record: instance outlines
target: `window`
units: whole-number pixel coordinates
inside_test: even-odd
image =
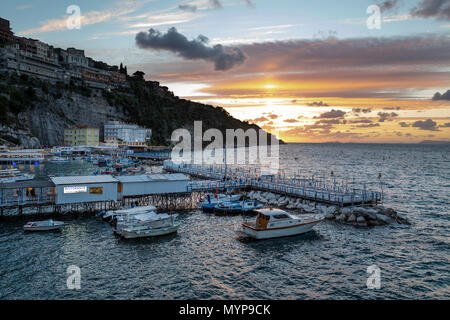
[[[284,214],[278,214],[280,215],[275,215],[273,216],[277,219],[283,219],[290,218],[286,215]]]
[[[89,190],[90,194],[103,194],[103,187],[91,187]]]
[[[85,186],[73,186],[69,187],[64,187],[64,194],[82,193],[88,192],[87,191],[87,187]]]

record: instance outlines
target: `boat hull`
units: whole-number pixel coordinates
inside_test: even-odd
[[[307,223],[295,226],[282,228],[266,229],[265,230],[252,228],[244,223],[243,226],[243,232],[247,235],[258,240],[262,239],[266,239],[284,237],[299,235],[308,232],[312,230],[314,226],[323,220],[318,220],[316,221]]]
[[[24,231],[47,231],[58,230],[65,225],[64,224],[63,222],[55,222],[55,224],[53,225],[46,225],[28,226],[26,225],[23,227]]]
[[[179,225],[175,225],[167,227],[166,227],[148,230],[146,231],[129,231],[125,229],[121,231],[121,236],[126,239],[141,238],[160,236],[176,233],[178,231]]]

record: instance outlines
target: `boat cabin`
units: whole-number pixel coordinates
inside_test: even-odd
[[[257,210],[258,213],[256,221],[256,227],[259,229],[265,229],[268,227],[269,223],[275,223],[283,221],[290,220],[294,219],[294,218],[284,211],[279,209],[260,209],[262,210]]]

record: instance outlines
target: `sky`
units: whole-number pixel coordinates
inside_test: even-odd
[[[85,50],[87,56],[113,64],[125,64],[130,74],[139,69],[146,73],[146,79],[158,81],[183,98],[223,107],[236,118],[257,124],[288,142],[336,142],[412,143],[424,140],[450,140],[450,90],[450,57],[450,0],[320,0],[316,1],[282,0],[128,0],[119,1],[1,0],[0,16],[9,20],[16,35],[34,38],[58,47],[74,47]],[[72,5],[79,6],[81,14],[81,29],[67,29],[67,20],[74,12],[66,10]]]

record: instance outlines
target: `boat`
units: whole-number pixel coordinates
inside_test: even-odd
[[[64,222],[56,221],[55,221],[51,219],[50,220],[34,222],[29,222],[23,227],[24,231],[44,231],[57,230],[61,228],[61,227],[65,225]]]
[[[13,168],[15,169],[8,169],[0,170],[0,183],[6,183],[20,181],[33,180],[35,176],[34,174],[27,173],[23,173],[17,169]]]
[[[279,209],[262,209],[257,210],[258,214],[254,222],[247,221],[242,224],[243,232],[249,237],[257,239],[265,239],[292,236],[302,234],[312,230],[314,226],[324,220],[323,216],[316,214],[307,214],[299,216],[294,216],[283,210]]]
[[[112,222],[114,218],[124,216],[149,212],[157,210],[156,209],[156,207],[152,206],[143,206],[139,207],[134,207],[126,208],[118,210],[114,210],[106,211],[102,214],[100,214],[103,220],[108,222]]]
[[[114,228],[114,232],[118,234],[122,237],[128,239],[132,238],[149,237],[164,235],[177,232],[180,223],[175,222],[177,215],[170,215],[165,213],[159,214],[153,211],[151,212],[129,215],[125,217],[116,217],[113,222]]]
[[[215,206],[219,203],[226,202],[232,202],[240,200],[240,199],[242,195],[238,194],[239,195],[218,194],[207,194],[202,201],[198,203],[198,208],[202,208],[204,212],[211,212],[213,211]]]
[[[258,201],[244,200],[246,201],[224,202],[219,203],[213,208],[214,213],[223,214],[230,214],[249,213],[253,212],[264,207],[264,205],[257,202]]]
[[[69,162],[69,159],[67,158],[56,156],[49,158],[48,161],[48,162],[53,163],[65,163]]]

